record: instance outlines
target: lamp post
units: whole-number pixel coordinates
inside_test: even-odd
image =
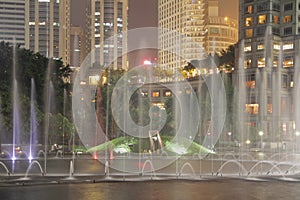
[[[231,142],[231,138],[232,132],[230,131],[226,134],[228,134],[229,145],[229,149],[232,149],[230,148]]]
[[[295,141],[296,145],[295,144],[296,149],[295,147],[295,152],[297,152],[298,148],[298,137],[300,134],[300,132],[298,131],[295,132],[296,137]]]
[[[263,131],[259,131],[258,133],[260,137],[261,141],[260,139],[261,147],[261,151],[263,148],[263,139],[262,138],[264,134]]]

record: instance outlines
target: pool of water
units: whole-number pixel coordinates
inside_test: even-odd
[[[273,181],[262,181],[227,179],[219,179],[221,180],[194,181],[182,180],[150,181],[116,182],[84,183],[51,184],[43,185],[13,185],[0,187],[0,197],[4,200],[41,200],[58,200],[62,199],[67,200],[106,200],[110,199],[115,200],[146,200],[150,199],[165,200],[175,199],[175,200],[198,199],[209,199],[218,200],[225,199],[236,200],[240,199],[247,200],[260,199],[258,200],[279,199],[299,199],[300,195],[300,182],[288,182],[275,180]]]

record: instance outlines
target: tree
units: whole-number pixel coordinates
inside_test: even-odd
[[[219,66],[223,67],[226,70],[224,71],[228,71],[231,72],[235,65],[235,47],[234,45],[230,45],[225,51],[224,48],[221,52],[220,61]]]
[[[44,94],[49,83],[45,83],[48,75],[52,83],[54,88],[53,96],[55,96],[53,104],[57,105],[56,108],[55,113],[63,113],[64,105],[71,105],[70,100],[71,100],[70,96],[71,90],[70,83],[66,81],[72,72],[69,66],[64,66],[62,61],[60,60],[49,59],[38,53],[33,53],[32,51],[15,46],[11,46],[9,43],[1,42],[0,45],[0,97],[2,101],[1,104],[0,111],[3,121],[2,128],[3,137],[8,140],[5,142],[11,142],[11,136],[13,121],[13,82],[16,81],[18,87],[18,91],[20,111],[21,120],[20,124],[23,137],[27,137],[29,133],[30,114],[30,106],[31,80],[33,79],[35,83],[36,97],[35,101],[37,116],[37,122],[39,126],[39,133],[42,133],[44,110],[45,112],[45,103]],[[64,91],[67,90],[67,103],[64,104]],[[71,116],[70,112],[67,116]],[[47,70],[51,68],[53,70]],[[68,108],[67,110],[72,110]]]

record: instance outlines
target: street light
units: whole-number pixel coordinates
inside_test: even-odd
[[[231,138],[232,132],[229,131],[227,134],[228,134],[229,143],[229,147],[230,149],[231,142]]]
[[[263,149],[263,147],[262,138],[264,134],[263,131],[259,131],[258,133],[261,139],[261,149]]]
[[[298,131],[295,132],[296,137],[295,141],[296,145],[296,149],[295,149],[297,153],[298,147],[298,137],[300,134],[300,132]]]

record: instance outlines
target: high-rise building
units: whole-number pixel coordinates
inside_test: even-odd
[[[223,50],[225,50],[231,45],[235,45],[238,41],[238,24],[237,20],[224,16],[219,16],[219,8],[218,1],[216,0],[207,0],[207,8],[208,12],[208,17],[205,28],[206,26],[207,33],[205,41],[205,46],[206,52],[211,53],[209,54],[219,53]]]
[[[239,114],[238,119],[245,119],[242,123],[247,124],[249,128],[255,128],[252,130],[261,130],[265,139],[271,141],[279,140],[284,141],[290,140],[294,138],[296,132],[300,131],[299,83],[300,61],[299,53],[300,49],[300,0],[262,0],[258,1],[250,0],[239,0],[239,42],[237,46],[236,67],[234,74],[235,79],[235,83],[239,89],[238,109],[244,111]],[[240,126],[239,131],[244,128]]]
[[[26,19],[26,26],[25,44],[27,48],[35,52],[39,52],[44,55],[50,58],[60,59],[61,57],[64,63],[70,63],[70,49],[69,51],[70,46],[69,42],[70,38],[70,0],[65,0],[61,1],[57,0],[28,0],[26,8],[28,15],[28,19]]]
[[[86,56],[84,48],[85,48],[85,34],[83,28],[79,26],[71,26],[70,31],[70,66],[73,67],[77,68],[80,67],[81,64]]]
[[[206,13],[204,0],[158,0],[158,23],[160,30],[158,38],[159,45],[158,61],[163,70],[170,70],[175,73],[188,62],[192,60],[200,59],[206,54],[204,50],[204,44],[206,32],[205,27],[205,19]]]
[[[99,47],[99,59],[100,65],[106,67],[111,66],[115,69],[121,68],[126,69],[128,68],[127,55],[127,37],[122,33],[127,31],[128,17],[128,0],[90,0],[88,8],[88,19],[90,19],[90,25],[89,30],[91,50]]]
[[[2,0],[4,1],[0,1],[0,41],[3,41],[8,42],[12,44],[15,43],[21,45],[21,47],[25,47],[25,23],[26,17],[25,17],[27,13],[25,11],[26,6],[25,6],[28,2],[24,0]]]

